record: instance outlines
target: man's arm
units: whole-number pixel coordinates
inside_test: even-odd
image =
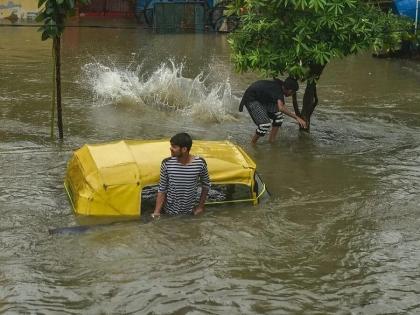
[[[281,99],[278,99],[277,104],[279,111],[285,114],[290,117],[295,119],[302,128],[306,128],[307,125],[305,121],[301,118],[295,114],[288,110],[284,103]]]
[[[161,211],[163,207],[164,203],[166,199],[166,192],[158,192],[156,202],[155,209],[152,215],[152,217],[156,216],[160,216]]]
[[[209,187],[202,186],[202,189],[200,197],[199,204],[195,210],[194,213],[194,215],[197,215],[203,212],[204,212],[205,207],[205,203],[207,196],[207,195],[209,191]]]
[[[159,182],[158,191],[155,207],[155,209],[152,215],[153,218],[158,217],[159,217],[164,204],[166,200],[166,192],[168,188],[168,180],[167,171],[165,163],[165,159],[161,165],[160,174],[160,178]]]
[[[210,188],[210,181],[206,162],[203,158],[203,166],[202,170],[200,174],[200,177],[202,185],[202,189],[200,197],[199,204],[195,210],[193,215],[197,215],[203,212],[204,212],[205,204],[206,199]]]
[[[293,93],[292,97],[292,101],[295,114],[299,116],[300,116],[300,111],[297,98],[297,94],[295,93]]]

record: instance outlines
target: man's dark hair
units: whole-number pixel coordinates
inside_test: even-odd
[[[299,85],[296,79],[292,78],[293,77],[288,77],[284,82],[284,87],[288,90],[298,91],[299,87]]]
[[[178,146],[182,148],[185,147],[189,150],[191,149],[192,145],[192,139],[190,135],[186,133],[178,133],[171,138],[170,141],[171,144],[174,145]]]

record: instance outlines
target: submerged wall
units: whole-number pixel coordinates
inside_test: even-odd
[[[31,21],[35,19],[38,11],[38,0],[0,0],[0,20],[8,20],[12,22],[15,22],[19,20],[27,20]],[[5,21],[0,21],[1,22]]]

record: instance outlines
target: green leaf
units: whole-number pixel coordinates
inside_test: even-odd
[[[48,0],[39,0],[38,3],[38,8],[39,8]]]
[[[42,41],[48,40],[46,39],[50,38],[50,36],[48,32],[46,31],[45,30],[42,34],[42,35],[41,37]]]
[[[41,11],[42,12],[39,12],[35,19],[36,22],[42,22],[46,17],[46,16],[45,12]]]
[[[75,6],[75,1],[73,0],[66,0],[67,5],[68,3],[68,8],[73,9]]]
[[[47,15],[52,15],[55,11],[54,7],[50,6],[48,6],[45,11]]]

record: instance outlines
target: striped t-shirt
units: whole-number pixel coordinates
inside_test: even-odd
[[[185,165],[179,162],[176,157],[171,157],[163,160],[161,165],[159,186],[157,191],[166,193],[166,200],[164,206],[164,211],[168,214],[191,214],[197,203],[197,197],[198,183],[200,182],[203,187],[210,188],[210,183],[206,161],[200,157],[194,156],[189,164]]]

